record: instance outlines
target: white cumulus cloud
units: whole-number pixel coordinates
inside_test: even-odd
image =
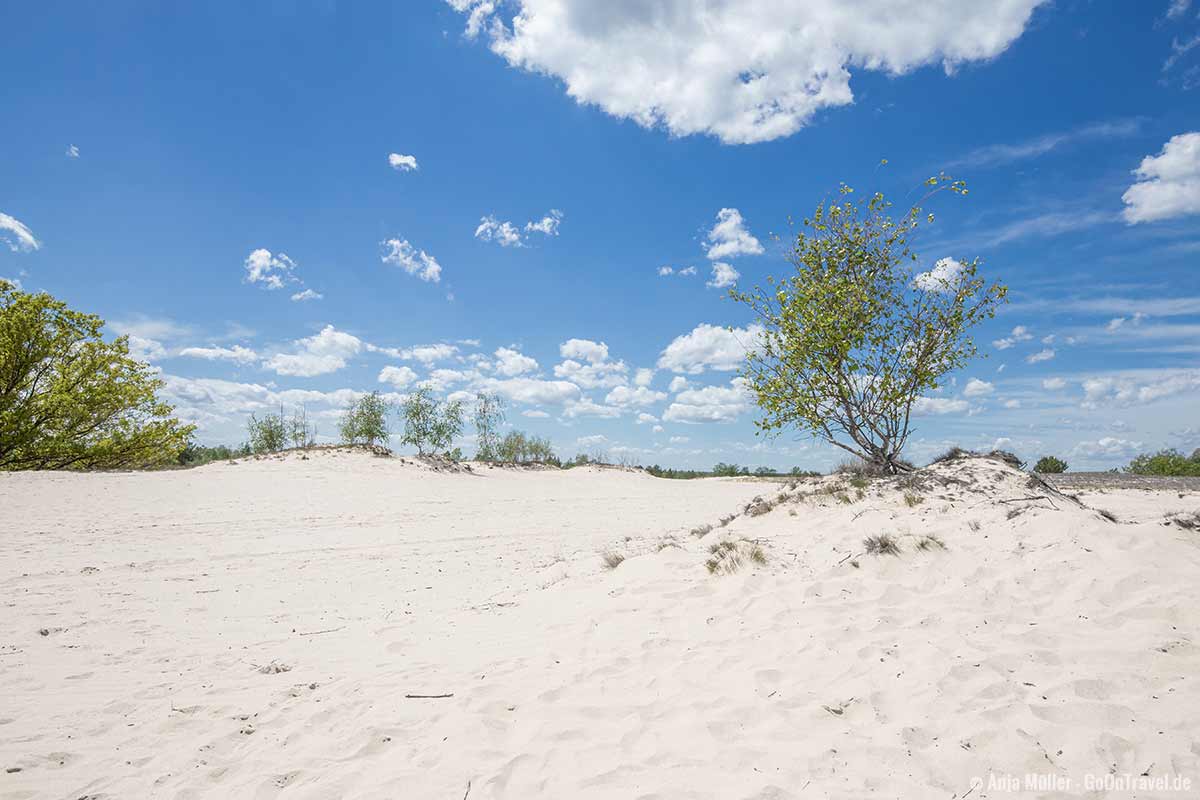
[[[382,383],[387,383],[399,388],[407,387],[415,381],[418,377],[416,372],[407,366],[389,366],[384,367],[378,375],[378,381]]]
[[[764,249],[759,240],[746,229],[742,216],[737,208],[722,208],[717,215],[717,222],[707,235],[708,247],[706,255],[711,260],[715,261],[725,258],[730,258],[742,255],[756,255],[764,253]]]
[[[689,333],[676,337],[661,353],[657,363],[658,368],[678,373],[698,374],[707,369],[722,371],[732,371],[742,365],[748,350],[757,348],[759,340],[763,334],[763,327],[754,323],[745,328],[727,328],[701,323]]]
[[[245,283],[260,284],[265,288],[271,290],[281,289],[286,283],[294,282],[296,278],[294,274],[296,263],[284,253],[273,254],[269,249],[259,248],[251,252],[244,262],[244,266],[246,274],[244,278]]]
[[[722,288],[733,286],[740,277],[740,273],[729,264],[722,262],[714,262],[712,265],[712,276],[710,280],[706,282],[706,286],[713,288]]]
[[[538,369],[538,362],[534,359],[523,354],[513,349],[501,347],[495,351],[495,371],[502,376],[512,377],[534,371]]]
[[[186,347],[179,351],[179,356],[198,358],[211,361],[228,361],[238,364],[246,365],[255,362],[259,356],[254,350],[239,345],[228,348],[215,346],[211,347]]]
[[[970,3],[959,0],[878,0],[869,4],[824,0],[620,0],[512,0],[515,17],[507,23],[497,0],[446,0],[453,8],[467,15],[466,36],[486,35],[492,50],[514,68],[558,78],[571,98],[647,127],[663,126],[674,135],[711,134],[728,143],[760,142],[787,136],[807,124],[819,110],[852,103],[851,70],[869,70],[897,76],[927,65],[940,65],[950,74],[958,64],[991,59],[1005,51],[1025,30],[1034,9],[1045,0]]]
[[[913,280],[913,286],[924,291],[943,293],[952,293],[957,289],[963,266],[960,261],[948,257],[938,260],[932,270],[916,275]]]
[[[1158,156],[1146,156],[1134,173],[1137,180],[1122,196],[1125,206],[1123,213],[1124,219],[1131,224],[1154,221],[1200,213],[1200,132],[1191,132],[1173,136],[1164,146]]]

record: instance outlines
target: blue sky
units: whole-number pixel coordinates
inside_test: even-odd
[[[843,182],[905,201],[922,179],[942,169],[969,182],[971,195],[938,203],[938,224],[921,244],[923,260],[981,257],[986,274],[1009,283],[1012,302],[978,334],[981,357],[925,402],[909,455],[919,461],[949,444],[1008,447],[1029,458],[1056,452],[1077,468],[1117,466],[1141,449],[1200,447],[1200,8],[1183,0],[1121,4],[1019,0],[1004,4],[890,0],[869,14],[846,3],[546,0],[331,2],[42,4],[9,8],[0,90],[0,274],[104,317],[162,371],[169,397],[207,443],[242,441],[246,415],[280,403],[305,403],[323,435],[333,436],[339,409],[358,391],[405,392],[425,380],[446,395],[486,388],[509,398],[509,424],[551,438],[563,454],[594,450],[647,463],[704,467],[718,461],[824,469],[840,458],[829,448],[800,438],[756,439],[753,407],[734,377],[740,348],[753,340],[749,313],[723,296],[731,279],[745,288],[790,269],[775,238]]]

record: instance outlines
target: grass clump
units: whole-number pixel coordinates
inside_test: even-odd
[[[946,550],[947,548],[944,542],[936,534],[926,534],[919,539],[916,545],[917,549],[921,551],[942,550]]]
[[[706,535],[713,530],[713,526],[710,524],[703,524],[690,530],[690,535],[696,538],[700,538]]]
[[[724,540],[713,544],[709,549],[710,558],[706,560],[705,565],[710,574],[731,574],[739,570],[747,560],[758,565],[764,565],[768,562],[765,552],[758,544],[744,540],[740,541]]]
[[[1173,512],[1165,515],[1166,524],[1174,524],[1186,530],[1196,531],[1200,531],[1200,512],[1189,513],[1181,512]]]
[[[605,569],[610,570],[615,570],[627,558],[624,554],[614,551],[607,551],[600,556]]]
[[[913,492],[906,491],[904,494],[904,499],[906,506],[912,508],[924,502],[924,497]]]
[[[1111,512],[1103,509],[1096,509],[1098,514],[1103,518],[1112,523],[1118,523],[1119,521],[1118,517]]]
[[[886,533],[867,537],[863,540],[863,545],[867,553],[873,555],[889,555],[898,556],[900,553],[899,545],[896,539],[890,534]]]

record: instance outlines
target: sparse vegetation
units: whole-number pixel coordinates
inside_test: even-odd
[[[1042,456],[1036,463],[1033,469],[1034,472],[1045,474],[1056,474],[1065,472],[1069,467],[1066,462],[1053,456]]]
[[[705,565],[710,574],[731,574],[739,570],[747,560],[759,565],[764,565],[768,562],[765,552],[757,543],[746,540],[737,541],[723,540],[710,546],[709,550],[710,558],[706,560]]]
[[[898,541],[890,534],[886,533],[867,537],[863,541],[863,543],[866,553],[873,555],[889,555],[898,556],[900,552]]]
[[[1187,513],[1183,512],[1173,512],[1165,515],[1165,521],[1169,524],[1173,524],[1186,530],[1195,531],[1200,531],[1200,512]]]
[[[0,278],[0,470],[141,468],[174,464],[188,444],[195,429],[173,417],[174,409],[157,397],[164,384],[155,369],[131,355],[127,335],[106,343],[103,336],[104,321],[98,316],[75,311],[47,293],[28,293]]]
[[[945,544],[941,538],[934,534],[926,534],[918,539],[916,546],[918,550],[924,551],[937,550],[946,550],[947,548]]]
[[[1098,514],[1103,518],[1112,523],[1118,523],[1119,521],[1118,517],[1113,513],[1107,510],[1101,509],[1096,509]]]
[[[731,296],[752,308],[764,330],[759,347],[750,349],[742,372],[760,407],[759,432],[773,436],[792,428],[821,439],[892,474],[907,469],[898,459],[911,433],[912,410],[923,393],[937,389],[943,376],[963,366],[977,351],[968,331],[993,315],[1008,291],[1001,283],[988,285],[978,275],[978,260],[940,262],[934,270],[918,274],[911,265],[918,260],[909,243],[921,225],[934,220],[920,205],[942,191],[966,195],[964,183],[942,175],[928,179],[926,195],[898,220],[890,216],[891,205],[879,192],[859,202],[851,201],[852,188],[841,186],[842,202],[821,202],[796,237],[789,257],[796,271],[787,278],[749,292],[731,291]]]
[[[974,532],[978,532],[981,528],[981,523],[977,520],[969,520],[968,525],[969,529]]]
[[[499,457],[500,438],[499,429],[505,418],[503,402],[499,395],[492,393],[479,392],[476,396],[474,419],[477,449],[476,460],[484,462],[496,461]]]
[[[906,506],[912,508],[924,502],[924,497],[911,491],[906,491],[903,496]]]
[[[690,535],[697,538],[700,538],[706,535],[713,530],[713,526],[709,524],[703,524],[691,529]]]

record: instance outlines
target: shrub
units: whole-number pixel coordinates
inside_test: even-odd
[[[131,356],[126,335],[106,343],[102,333],[104,321],[98,316],[75,311],[46,293],[31,294],[19,290],[13,283],[0,279],[0,470],[47,469],[102,469],[155,466],[176,461],[196,428],[173,418],[174,409],[156,397],[163,384],[155,369]]]
[[[519,431],[510,431],[500,442],[497,448],[497,459],[505,463],[520,464],[538,463],[543,464],[558,464],[558,459],[548,438],[531,436]],[[579,463],[588,463],[584,455],[584,461]]]
[[[737,542],[729,540],[722,540],[709,547],[710,558],[706,560],[705,565],[710,574],[730,574],[737,571],[744,564],[744,560],[748,559],[759,565],[765,565],[768,561],[764,550],[756,543],[744,540]]]
[[[1153,454],[1142,454],[1132,460],[1126,470],[1130,473],[1144,475],[1177,476],[1200,476],[1200,451],[1194,452],[1190,458],[1173,449],[1165,449]]]
[[[953,446],[935,458],[929,463],[934,464],[957,459],[976,454],[957,446]]]
[[[918,494],[911,492],[904,492],[904,499],[906,506],[912,508],[924,502],[924,497]]]
[[[978,260],[939,262],[933,270],[916,274],[912,265],[917,259],[908,241],[931,216],[917,204],[897,220],[890,216],[891,206],[879,192],[860,202],[850,201],[851,187],[841,186],[842,203],[821,202],[796,237],[789,257],[796,271],[788,277],[747,293],[733,289],[730,296],[753,309],[763,330],[758,347],[749,349],[742,373],[761,410],[758,431],[773,435],[792,428],[824,440],[893,474],[906,468],[898,460],[910,434],[913,408],[923,393],[937,389],[945,375],[965,365],[977,349],[968,331],[993,316],[1008,291],[1002,284],[987,285],[978,275]],[[945,190],[965,195],[965,185],[942,174],[928,180],[929,191],[919,203]]]
[[[1034,466],[1033,471],[1037,473],[1048,474],[1054,474],[1066,472],[1068,466],[1066,462],[1053,456],[1042,456]]]
[[[278,415],[271,413],[265,415],[260,419],[255,414],[251,414],[247,422],[249,444],[254,453],[260,454],[277,452],[287,447],[288,433],[288,427],[281,407]]]
[[[294,412],[288,423],[287,434],[292,446],[298,448],[310,447],[315,443],[316,429],[308,423],[306,408],[300,405]]]
[[[476,457],[478,461],[490,462],[497,460],[500,441],[499,428],[503,423],[505,418],[502,400],[499,395],[480,392],[476,397],[474,420],[476,431],[477,450]]]
[[[443,402],[434,398],[428,387],[421,387],[410,394],[402,404],[400,410],[405,426],[402,443],[416,447],[419,455],[424,456],[446,451],[454,438],[461,434],[463,426],[463,403],[459,401]]]
[[[344,412],[339,425],[339,430],[342,441],[347,444],[356,444],[379,445],[387,442],[390,435],[387,424],[387,418],[391,410],[391,405],[376,392],[372,392],[359,398]]]

